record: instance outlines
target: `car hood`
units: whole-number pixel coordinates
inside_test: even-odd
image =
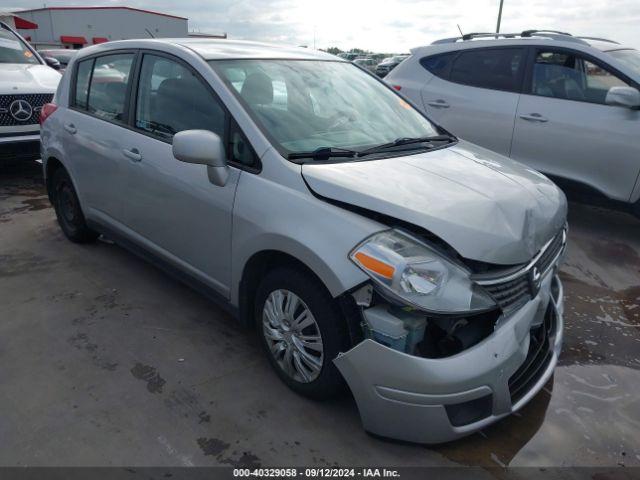
[[[53,69],[45,65],[27,64],[8,64],[0,63],[0,94],[35,93],[54,93],[62,76]]]
[[[556,234],[566,221],[567,208],[566,197],[559,188],[542,174],[498,154],[465,142],[461,142],[452,147],[408,156],[375,160],[325,164],[303,164],[302,170],[303,177],[312,191],[319,196],[384,214],[424,228],[446,242],[465,258],[501,265],[513,265],[527,262]]]

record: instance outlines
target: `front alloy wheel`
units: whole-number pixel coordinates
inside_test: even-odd
[[[278,289],[270,294],[264,304],[262,315],[263,333],[270,352],[277,364],[288,377],[295,381],[302,383],[308,383],[314,381],[319,375],[323,366],[324,356],[322,338],[320,329],[312,313],[305,303],[296,295],[292,292],[284,289]]]
[[[300,394],[315,399],[323,399],[332,397],[344,390],[345,385],[341,375],[333,361],[340,353],[350,349],[350,339],[347,329],[347,324],[341,313],[339,306],[319,279],[308,272],[288,266],[274,268],[267,272],[258,286],[255,297],[254,310],[256,329],[266,356],[280,379],[290,388]]]

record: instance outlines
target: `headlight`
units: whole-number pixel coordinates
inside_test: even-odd
[[[422,310],[439,314],[466,314],[490,310],[497,307],[495,301],[478,285],[471,280],[467,270],[447,259],[435,250],[415,239],[409,235],[397,230],[391,230],[372,235],[350,253],[350,259],[383,288],[383,292],[409,305]]]

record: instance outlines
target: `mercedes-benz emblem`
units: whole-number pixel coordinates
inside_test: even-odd
[[[18,121],[22,122],[26,121],[30,119],[33,113],[33,109],[30,103],[23,99],[19,99],[12,102],[9,107],[9,112],[14,119]]]

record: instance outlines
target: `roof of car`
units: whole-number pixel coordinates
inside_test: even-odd
[[[531,30],[516,34],[502,34],[498,37],[491,33],[469,34],[462,37],[448,38],[433,42],[432,46],[448,46],[453,48],[444,48],[448,50],[453,50],[461,48],[471,48],[490,45],[519,45],[547,43],[551,45],[559,45],[577,47],[590,47],[605,52],[614,50],[627,49],[632,47],[626,47],[612,40],[593,37],[579,37],[559,32],[537,31]],[[414,48],[413,51],[423,48],[432,47],[430,46]]]
[[[620,44],[616,42],[603,41],[597,40],[587,40],[590,46],[599,50],[605,52],[616,50],[626,49],[630,49],[633,47],[628,47]]]
[[[99,46],[107,49],[116,48],[152,48],[168,44],[178,45],[191,49],[206,60],[229,59],[254,59],[259,58],[268,59],[332,60],[340,62],[344,60],[328,53],[306,48],[237,40],[202,38],[164,38],[160,39],[127,40],[104,43]]]

